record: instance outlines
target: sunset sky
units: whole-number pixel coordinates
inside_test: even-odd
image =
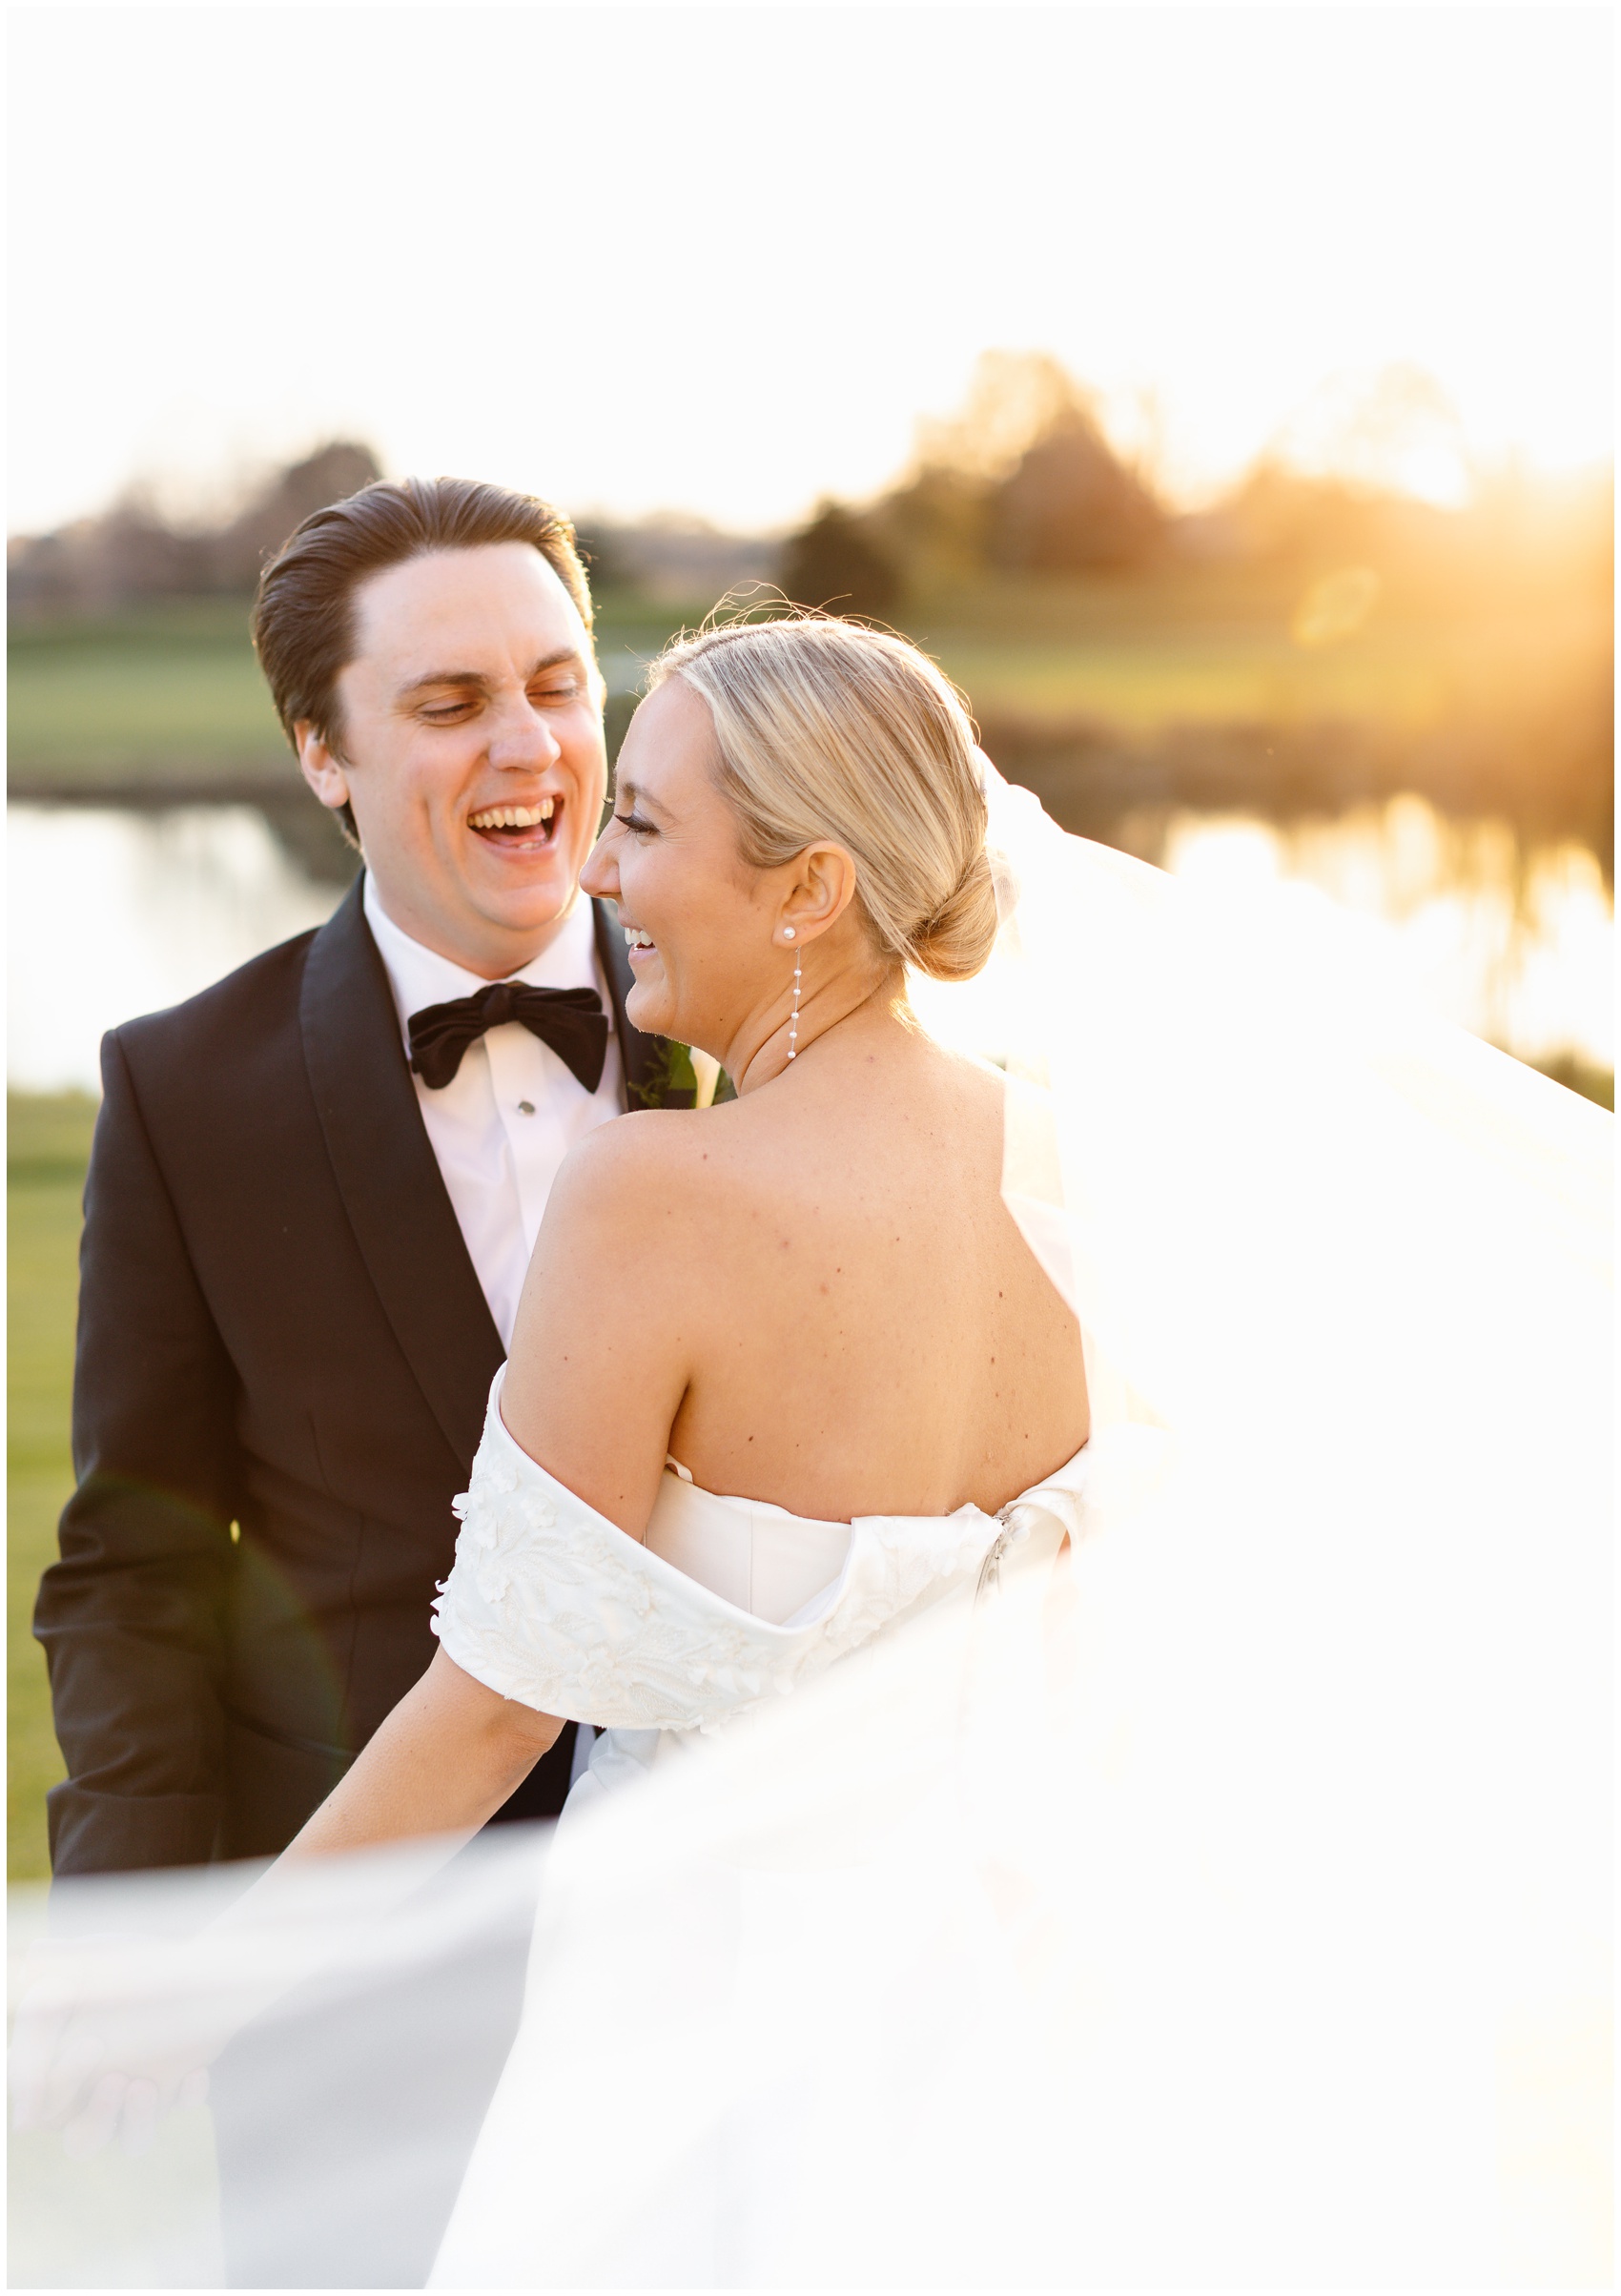
[[[1547,9],[616,8],[13,9],[10,531],[33,531],[100,506],[133,479],[195,507],[248,469],[341,432],[373,441],[389,469],[470,472],[623,515],[671,505],[746,528],[792,521],[824,490],[861,497],[905,462],[918,418],[950,414],[984,347],[1048,348],[1102,393],[1111,424],[1184,500],[1205,495],[1282,434],[1303,461],[1352,460],[1442,496],[1511,453],[1557,469],[1608,456],[1611,441],[1610,11]],[[1370,381],[1394,367],[1433,379],[1385,388],[1402,419],[1367,421]]]

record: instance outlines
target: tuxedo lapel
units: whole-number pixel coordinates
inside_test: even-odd
[[[481,1434],[488,1389],[504,1354],[428,1140],[405,1058],[387,974],[363,916],[360,877],[351,891],[311,945],[303,978],[299,1015],[305,1061],[334,1175],[375,1288],[423,1395],[457,1458],[469,1466]]]
[[[607,904],[595,899],[592,904],[597,952],[613,1011],[614,1025],[620,1045],[627,1106],[633,1108],[646,1104],[645,1097],[665,1073],[667,1056],[666,1040],[637,1030],[626,1017],[626,998],[634,979],[626,953],[624,934]]]

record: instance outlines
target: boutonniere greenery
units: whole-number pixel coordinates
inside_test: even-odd
[[[659,1053],[640,1084],[631,1088],[631,1097],[641,1106],[651,1108],[688,1108],[708,1106],[712,1102],[736,1097],[730,1080],[709,1056],[673,1040],[663,1040]]]

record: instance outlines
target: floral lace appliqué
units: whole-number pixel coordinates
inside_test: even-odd
[[[867,1518],[854,1522],[845,1568],[810,1625],[779,1628],[742,1612],[608,1523],[523,1454],[500,1421],[498,1376],[468,1489],[452,1503],[461,1523],[454,1566],[434,1606],[433,1630],[455,1663],[500,1693],[540,1711],[608,1728],[710,1732],[749,1707],[787,1692],[907,1613],[975,1575],[1004,1527],[971,1506],[944,1518]]]

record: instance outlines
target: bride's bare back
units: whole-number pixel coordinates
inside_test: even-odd
[[[905,1002],[904,965],[960,979],[980,969],[997,930],[984,810],[968,720],[934,667],[902,640],[824,620],[707,631],[665,656],[620,754],[614,813],[581,883],[617,904],[637,980],[626,1008],[636,1026],[710,1051],[739,1082],[738,1100],[706,1112],[637,1114],[594,1135],[570,1158],[553,1191],[518,1319],[502,1407],[510,1431],[541,1465],[628,1532],[644,1533],[669,1447],[702,1486],[824,1519],[995,1508],[1076,1454],[1089,1431],[1079,1333],[1001,1204],[1002,1092],[996,1076],[948,1054],[919,1030]]]
[[[991,1511],[1074,1455],[1089,1432],[1078,1329],[1001,1203],[1002,1091],[999,1076],[946,1053],[884,1009],[854,1016],[769,1088],[705,1114],[646,1113],[593,1137],[547,1214],[514,1343],[503,1405],[511,1431],[550,1471],[635,1536],[645,1530],[667,1446],[705,1488],[769,1501],[809,1518],[946,1513],[970,1501]]]
[[[774,1500],[799,1513],[838,1518],[868,1512],[945,1513],[969,1500],[990,1511],[1074,1455],[1088,1434],[1078,1330],[1001,1204],[1002,1090],[1000,1078],[910,1035],[890,1053],[854,1047],[720,1115],[699,1154],[716,1165],[718,1224],[710,1242],[717,1315],[702,1324],[692,1376],[675,1424],[671,1448],[707,1486]]]

